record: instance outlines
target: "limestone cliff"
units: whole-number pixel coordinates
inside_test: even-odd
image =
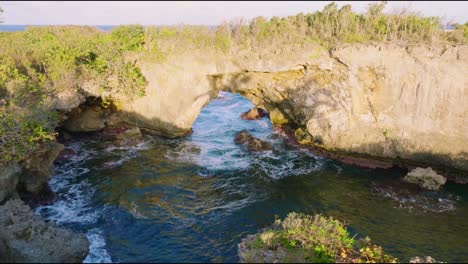
[[[137,63],[148,82],[145,96],[132,100],[121,97],[116,100],[120,116],[127,122],[153,133],[169,137],[179,137],[188,133],[202,108],[221,90],[241,93],[256,105],[269,111],[273,123],[298,129],[296,135],[301,143],[307,143],[336,152],[417,165],[442,166],[468,171],[468,92],[467,85],[468,67],[467,46],[413,46],[393,44],[351,44],[328,50],[315,44],[291,45],[287,47],[272,47],[258,50],[235,48],[226,53],[209,50],[196,50],[180,54],[171,54],[164,63],[150,62],[140,59]],[[100,96],[92,87],[83,87],[79,95],[69,94],[62,96],[76,107],[87,96]],[[59,99],[56,103],[58,109],[67,109],[66,104]]]
[[[122,110],[128,114],[128,121],[168,136],[179,136],[187,133],[203,106],[220,90],[224,90],[243,94],[256,105],[269,111],[273,123],[303,129],[310,134],[312,143],[328,150],[391,160],[446,166],[468,171],[468,107],[466,103],[468,98],[467,80],[468,72],[467,46],[427,47],[419,46],[415,47],[386,44],[374,45],[360,45],[354,44],[333,49],[329,52],[317,46],[294,47],[287,51],[259,51],[254,57],[255,51],[238,51],[238,58],[233,54],[220,55],[213,53],[185,55],[166,64],[144,64],[142,69],[149,82],[146,96],[132,103],[123,105]]]

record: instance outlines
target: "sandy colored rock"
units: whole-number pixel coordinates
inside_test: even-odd
[[[149,62],[138,58],[137,63],[148,82],[144,96],[133,100],[120,97],[115,100],[123,120],[148,132],[168,137],[178,137],[187,135],[203,107],[222,90],[241,94],[251,101],[255,106],[266,110],[274,124],[304,129],[310,136],[306,142],[334,152],[392,161],[396,163],[411,163],[418,166],[448,167],[464,171],[468,171],[468,85],[468,45],[452,46],[448,45],[416,46],[385,43],[377,44],[345,44],[329,50],[312,43],[300,44],[291,43],[281,47],[267,47],[260,49],[249,49],[234,47],[227,54],[202,48],[169,54],[164,63]],[[92,123],[67,121],[68,129],[76,131],[88,131],[99,130],[104,126],[98,114],[90,112]],[[82,87],[84,94],[99,96],[97,88]]]
[[[213,75],[212,85],[220,90],[224,90],[242,94],[255,105],[264,109],[270,113],[270,120],[276,124],[302,128],[311,135],[313,144],[331,151],[393,160],[397,162],[410,162],[424,166],[444,166],[468,171],[468,88],[468,58],[460,55],[468,51],[468,46],[440,47],[423,47],[417,48],[388,44],[373,45],[355,44],[341,46],[322,56],[319,61],[304,60],[302,69],[295,69],[291,65],[290,70],[270,72],[246,71]]]
[[[420,168],[418,167],[407,174],[403,179],[405,181],[411,183],[417,184],[423,188],[431,190],[437,190],[446,182],[446,178],[442,176],[437,174],[433,169],[429,167],[427,168]]]
[[[268,115],[268,113],[264,110],[260,108],[254,107],[252,109],[241,114],[241,118],[245,120],[255,120],[259,119]]]
[[[256,152],[258,151],[262,151],[273,150],[273,148],[270,143],[266,142],[263,141],[257,138],[252,136],[251,134],[244,130],[237,133],[236,133],[234,141],[237,144],[246,146],[247,150]]]
[[[66,229],[58,228],[53,222],[45,223],[40,216],[34,215],[30,208],[24,204],[21,200],[10,200],[0,207],[0,263],[81,263],[88,253],[89,249],[89,243],[85,235],[74,233]]]
[[[64,122],[63,127],[67,130],[71,132],[92,132],[102,130],[105,126],[105,118],[102,109],[95,107],[90,108],[77,108],[73,110],[70,114],[68,119]]]

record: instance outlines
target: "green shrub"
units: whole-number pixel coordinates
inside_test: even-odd
[[[311,216],[292,212],[284,220],[276,220],[273,226],[265,230],[259,234],[246,247],[251,249],[242,253],[254,262],[264,262],[262,250],[281,250],[287,252],[285,259],[293,259],[299,262],[322,263],[349,262],[356,263],[369,262],[373,263],[378,262],[394,263],[398,260],[384,253],[382,247],[370,244],[370,238],[358,241],[351,237],[341,222],[330,217],[326,217],[319,215]]]
[[[110,34],[112,40],[118,47],[124,51],[135,51],[139,50],[143,47],[144,43],[144,30],[143,26],[139,25],[127,25],[123,26],[120,26],[113,28]]]
[[[1,138],[0,145],[0,163],[12,160],[20,160],[38,144],[42,141],[53,139],[54,129],[58,122],[58,118],[53,118],[55,112],[47,107],[47,100],[66,90],[75,91],[87,82],[91,82],[100,87],[102,92],[102,96],[110,97],[121,96],[132,98],[144,95],[147,82],[141,71],[135,64],[126,60],[127,54],[142,48],[144,35],[142,26],[130,26],[118,27],[109,34],[102,32],[95,28],[78,26],[42,26],[40,27],[27,27],[24,32],[16,32],[0,35],[0,93],[2,121],[0,123]]]

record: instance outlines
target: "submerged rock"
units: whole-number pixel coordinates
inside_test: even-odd
[[[415,256],[410,259],[409,263],[442,263],[440,262],[439,262],[430,256],[420,257],[419,256]]]
[[[255,107],[250,110],[241,114],[241,118],[245,120],[254,120],[262,118],[266,116],[268,116],[268,112],[260,108]]]
[[[262,151],[273,150],[273,148],[271,144],[254,137],[245,130],[244,130],[237,133],[236,133],[234,141],[235,143],[240,145],[241,144],[246,145],[247,149],[250,151]]]
[[[70,148],[64,148],[59,154],[56,160],[59,161],[63,161],[68,159],[73,156],[77,154],[76,151]]]
[[[88,253],[89,249],[89,243],[84,234],[77,234],[65,229],[59,228],[52,222],[46,223],[40,216],[34,215],[31,209],[20,200],[10,200],[0,207],[0,262],[5,263],[39,263],[81,263]]]
[[[411,183],[417,184],[423,188],[431,190],[437,190],[446,182],[446,178],[442,176],[437,174],[431,167],[425,168],[420,168],[418,167],[407,174],[403,179],[405,181]]]

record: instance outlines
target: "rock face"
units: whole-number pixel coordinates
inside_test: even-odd
[[[79,107],[72,110],[68,119],[64,122],[63,127],[67,130],[71,132],[92,132],[102,130],[105,126],[105,120],[104,111],[100,107],[96,107],[84,108]]]
[[[268,72],[246,71],[233,73],[213,75],[212,85],[218,89],[240,93],[252,101],[257,107],[261,107],[269,112],[271,121],[276,124],[302,128],[311,135],[311,143],[331,151],[360,155],[399,162],[436,166],[446,166],[468,172],[468,88],[468,56],[468,46],[446,47],[406,47],[388,44],[380,45],[350,45],[335,49],[328,54],[322,54],[316,61],[304,59],[303,69],[293,69],[285,71]]]
[[[245,120],[255,120],[268,116],[268,113],[264,110],[260,108],[255,107],[250,110],[241,114],[241,118]]]
[[[11,162],[0,166],[0,204],[6,199],[10,198],[16,194],[16,188],[19,178],[21,171],[21,167],[15,162]]]
[[[83,234],[77,234],[67,230],[57,227],[52,223],[46,223],[38,216],[34,215],[30,208],[24,204],[21,200],[10,200],[0,207],[0,262],[5,263],[81,263],[88,253],[89,243]]]
[[[38,150],[33,153],[30,158],[21,162],[20,166],[24,169],[19,179],[19,184],[23,185],[26,191],[34,193],[40,192],[44,184],[47,184],[50,178],[53,174],[53,163],[59,154],[64,148],[64,145],[52,141],[44,144]]]
[[[236,133],[234,141],[237,144],[242,144],[246,146],[247,150],[256,152],[258,151],[262,151],[273,150],[273,148],[270,144],[259,139],[254,137],[246,131],[244,130],[237,133]]]
[[[437,174],[433,169],[429,167],[427,168],[417,168],[408,173],[403,179],[405,181],[411,183],[417,184],[423,188],[431,190],[437,190],[446,182],[446,178],[442,176]]]
[[[226,53],[202,48],[168,55],[165,63],[152,63],[139,60],[138,65],[148,82],[145,96],[132,101],[122,98],[118,99],[119,111],[125,121],[151,133],[169,137],[179,137],[188,134],[201,109],[222,90],[242,94],[255,105],[267,111],[273,123],[304,131],[303,136],[310,139],[306,143],[334,152],[417,166],[447,167],[468,172],[468,88],[468,45],[454,46],[417,46],[394,44],[348,44],[329,50],[314,44],[290,44],[280,47],[268,47],[260,49],[249,49],[234,47]],[[104,127],[99,114],[90,112],[83,115],[96,117],[92,123],[68,120],[68,130],[96,130]],[[83,100],[80,96],[64,95],[62,99],[75,105]],[[88,89],[83,94],[98,96]],[[60,103],[55,103],[59,109],[67,109]]]
[[[121,146],[132,146],[137,144],[141,142],[143,138],[143,135],[138,127],[132,127],[126,124],[121,123],[112,127],[107,127],[104,129],[102,134],[104,139],[112,142],[113,144]]]
[[[212,99],[216,97],[217,91],[211,89],[207,75],[217,73],[216,60],[213,55],[208,52],[198,53],[194,50],[190,55],[184,54],[167,58],[170,62],[162,64],[156,63],[139,63],[138,65],[148,82],[148,86],[146,87],[145,96],[131,101],[123,98],[119,101],[120,111],[123,115],[125,121],[130,124],[138,126],[141,129],[157,135],[173,138],[187,135],[191,131],[191,127],[203,107]]]

